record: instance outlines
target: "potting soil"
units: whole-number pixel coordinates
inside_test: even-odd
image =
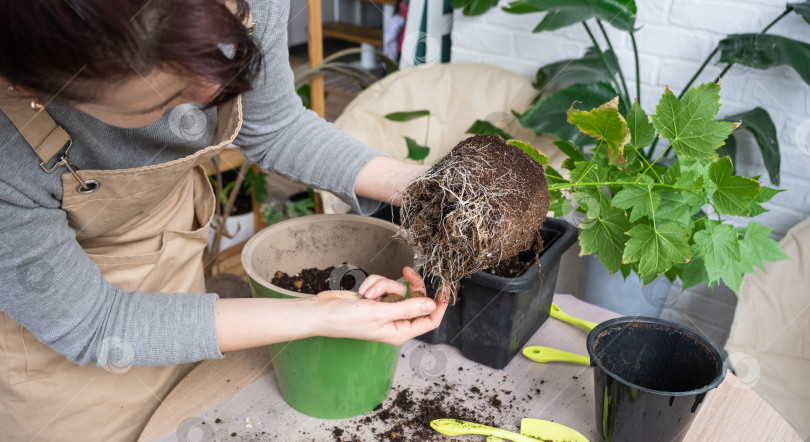
[[[332,266],[325,269],[310,268],[301,270],[300,274],[290,275],[284,272],[277,271],[271,281],[272,284],[287,290],[308,294],[317,294],[323,291],[331,290],[329,283],[330,276],[336,268]],[[346,273],[342,278],[340,282],[340,287],[344,290],[352,290],[356,285],[356,280],[352,274]],[[360,269],[366,277],[368,273]]]

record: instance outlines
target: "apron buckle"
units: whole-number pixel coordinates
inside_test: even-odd
[[[82,180],[78,175],[74,166],[70,162],[69,153],[73,146],[72,140],[69,140],[65,152],[59,156],[57,161],[53,166],[49,167],[47,166],[45,160],[39,163],[40,167],[47,173],[53,173],[59,168],[63,166],[68,169],[68,170],[79,183],[79,184],[76,188],[77,193],[87,194],[91,193],[98,189],[101,185],[98,181],[90,179],[91,180]]]

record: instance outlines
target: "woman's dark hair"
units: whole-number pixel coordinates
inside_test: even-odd
[[[136,75],[145,76],[156,68],[222,86],[211,105],[223,102],[249,89],[261,66],[260,50],[249,35],[244,23],[249,11],[244,0],[0,0],[0,75],[13,84],[65,101],[80,102],[91,101],[104,91],[98,83],[111,84],[129,79]]]

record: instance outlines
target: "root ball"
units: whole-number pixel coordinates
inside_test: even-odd
[[[497,136],[477,135],[463,141],[425,173],[410,183],[402,194],[402,225],[399,234],[417,253],[417,264],[422,266],[428,276],[438,278],[438,282],[448,284],[454,301],[459,280],[477,271],[496,265],[501,261],[533,247],[539,252],[543,247],[539,232],[548,210],[550,198],[543,168],[519,148],[507,144]]]

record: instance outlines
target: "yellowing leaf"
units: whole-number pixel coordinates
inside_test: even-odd
[[[591,111],[579,111],[572,107],[568,111],[567,116],[568,122],[577,126],[580,131],[606,143],[608,150],[609,164],[620,164],[626,161],[623,155],[623,148],[631,139],[630,132],[623,118],[617,109],[618,97]]]
[[[520,140],[514,139],[506,140],[506,144],[514,146],[519,148],[537,162],[542,165],[547,165],[550,161],[548,157],[529,144]]]

